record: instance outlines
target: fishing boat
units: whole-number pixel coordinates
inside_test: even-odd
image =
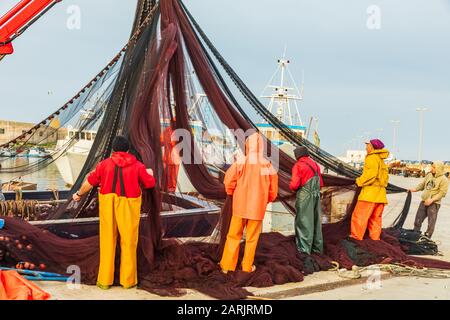
[[[16,151],[14,150],[3,148],[5,149],[0,150],[0,157],[15,157],[16,155]]]
[[[27,156],[27,157],[34,158],[47,158],[51,157],[51,155],[49,151],[44,148],[40,147],[35,147],[37,148],[33,148],[29,149]]]
[[[49,151],[42,147],[33,147],[33,148],[22,150],[17,151],[15,155],[11,155],[12,157],[27,158],[47,158],[51,157],[51,155]]]
[[[59,172],[65,183],[69,186],[73,185],[82,169],[85,162],[90,151],[96,136],[96,130],[80,130],[77,128],[70,126],[67,129],[67,134],[65,138],[57,141],[56,149],[60,151],[52,155]]]

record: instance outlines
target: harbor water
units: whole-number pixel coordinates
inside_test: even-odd
[[[6,183],[12,180],[16,180],[20,179],[24,182],[35,183],[37,184],[37,190],[45,190],[52,189],[63,190],[68,189],[58,170],[56,165],[54,163],[50,163],[50,164],[42,167],[38,171],[26,174],[18,173],[0,173],[0,179],[2,183]],[[20,167],[39,160],[36,158],[21,158],[17,157],[15,158],[0,158],[0,164],[3,168],[7,168]]]

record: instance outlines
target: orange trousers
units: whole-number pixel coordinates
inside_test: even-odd
[[[351,237],[357,240],[361,240],[363,239],[367,229],[368,229],[370,238],[373,240],[380,240],[380,238],[382,227],[382,216],[384,209],[385,205],[381,203],[375,203],[364,201],[358,201],[352,215],[351,226]]]
[[[246,240],[244,254],[242,262],[242,270],[245,272],[251,272],[254,260],[256,250],[259,238],[262,228],[262,221],[245,219],[233,215],[231,221],[220,265],[222,270],[231,271],[235,271],[237,264],[239,255],[240,243],[243,235],[244,227],[246,230]]]
[[[170,192],[176,192],[177,184],[178,179],[179,165],[175,164],[168,164],[166,167],[167,172],[166,175],[167,173],[166,179],[167,177],[167,191]]]

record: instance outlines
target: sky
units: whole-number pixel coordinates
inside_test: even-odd
[[[449,134],[450,108],[450,0],[339,0],[279,0],[275,1],[263,0],[184,0],[185,4],[221,53],[256,95],[260,93],[277,67],[276,62],[286,48],[286,54],[291,60],[290,69],[299,85],[304,71],[304,99],[300,105],[300,111],[305,123],[312,116],[319,118],[319,132],[323,148],[336,155],[342,155],[346,149],[360,147],[365,138],[380,137],[391,150],[393,146],[393,126],[390,120],[399,120],[396,156],[403,159],[417,159],[419,139],[419,115],[415,108],[427,107],[424,117],[424,158],[450,160]],[[136,0],[63,0],[14,42],[16,53],[0,61],[0,119],[37,122],[62,105],[97,73],[120,49],[129,37],[136,4]],[[80,28],[67,28],[74,13],[73,8],[80,11]],[[18,0],[1,0],[0,13],[6,12]]]

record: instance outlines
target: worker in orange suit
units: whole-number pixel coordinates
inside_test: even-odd
[[[155,187],[155,180],[151,169],[146,169],[143,163],[139,162],[136,157],[129,153],[129,144],[126,138],[117,135],[114,140],[112,146],[113,152],[110,158],[101,161],[80,188],[73,196],[73,201],[80,201],[81,197],[88,192],[95,186],[100,186],[99,196],[100,240],[100,261],[97,286],[102,289],[109,289],[114,281],[115,256],[117,239],[120,234],[121,261],[120,266],[120,283],[125,289],[137,286],[137,250],[141,205],[141,186],[146,189]]]
[[[170,125],[162,131],[160,142],[163,148],[164,148],[162,157],[164,169],[164,174],[163,178],[165,183],[166,189],[169,192],[175,192],[177,187],[177,181],[179,169],[179,165],[180,161],[179,156],[175,147],[177,143],[176,141],[172,141],[172,135],[173,131]]]
[[[270,162],[263,155],[264,141],[262,137],[259,133],[254,133],[246,140],[246,152],[245,157],[240,157],[227,171],[225,175],[224,181],[226,193],[233,196],[232,211],[232,217],[222,257],[220,264],[222,272],[235,271],[237,265],[239,254],[240,242],[242,238],[244,229],[246,230],[246,238],[244,254],[241,266],[244,272],[253,272],[257,268],[253,265],[256,250],[260,234],[262,230],[262,223],[268,203],[274,201],[277,196],[278,188],[278,175]]]
[[[362,240],[367,230],[369,231],[369,237],[373,240],[380,240],[382,228],[382,216],[384,208],[387,203],[386,189],[389,181],[388,168],[384,161],[389,155],[389,151],[385,149],[384,143],[378,139],[373,139],[366,143],[367,156],[366,156],[362,175],[356,181],[357,186],[362,188],[356,206],[352,215],[351,226],[351,238],[358,240]]]

